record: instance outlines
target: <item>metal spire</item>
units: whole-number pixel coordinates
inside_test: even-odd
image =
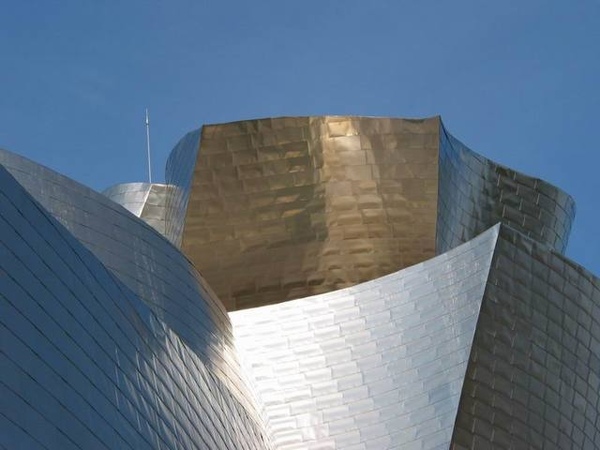
[[[149,184],[150,183],[152,183],[151,166],[150,145],[149,124],[149,117],[148,110],[146,107],[145,114],[146,133],[147,149],[148,173]]]

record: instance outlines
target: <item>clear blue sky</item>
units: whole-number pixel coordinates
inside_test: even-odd
[[[278,115],[343,114],[409,117],[441,115],[448,129],[472,149],[500,163],[556,184],[576,198],[578,212],[567,255],[600,275],[600,149],[597,118],[600,105],[600,0],[417,1],[313,0],[296,1],[68,0],[0,1],[0,147],[22,154],[99,190],[118,182],[146,180],[144,107],[150,108],[155,179],[162,179],[166,156],[183,134],[204,124]]]

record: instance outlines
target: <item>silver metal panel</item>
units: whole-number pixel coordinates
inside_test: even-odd
[[[440,254],[470,239],[499,222],[505,224],[537,241],[548,245],[561,253],[565,251],[575,213],[575,202],[570,196],[556,187],[542,180],[525,175],[491,161],[473,152],[449,133],[440,121],[439,182],[436,252]]]
[[[244,449],[269,448],[268,438],[254,409],[235,392],[225,378],[152,312],[150,308],[23,190],[4,168],[0,167],[0,304],[1,359],[0,448],[83,448]]]
[[[239,383],[239,372],[233,345],[229,320],[221,304],[184,255],[155,230],[103,195],[38,164],[6,151],[0,151],[0,162],[34,198],[58,220],[114,274],[152,308],[154,312],[176,332],[212,367],[225,375],[223,379],[230,380],[231,388],[237,391]]]
[[[464,386],[453,439],[453,449],[511,448],[562,449],[600,449],[600,280],[547,246],[536,242],[507,227],[502,226],[484,298]]]
[[[264,415],[278,449],[318,448],[439,448],[449,445],[478,313],[497,235],[497,227],[444,255],[387,276],[346,289],[280,304],[230,313],[238,348],[263,403]]]
[[[167,162],[166,185],[128,184],[110,188],[106,197],[22,157],[0,150],[0,185],[0,448],[209,448],[237,449],[274,448],[290,449],[475,448],[600,448],[600,280],[561,255],[566,247],[575,209],[573,200],[557,188],[484,159],[453,138],[440,123],[436,252],[441,255],[396,273],[345,289],[277,305],[233,313],[234,330],[220,301],[177,246],[181,244],[190,192],[207,180],[193,179],[201,135],[215,127],[190,132],[177,145]],[[369,137],[379,148],[381,132],[394,121],[369,119]],[[275,134],[285,140],[298,134],[287,128],[299,118],[279,121]],[[330,130],[343,137],[354,133],[340,123]],[[346,157],[355,157],[350,148],[343,147]],[[285,184],[288,174],[284,169],[279,180]],[[243,145],[232,138],[226,145]]]
[[[109,187],[101,193],[111,200],[119,204],[129,211],[137,217],[140,217],[152,185],[151,183],[122,183]]]
[[[115,185],[102,192],[106,197],[119,204],[151,226],[162,235],[169,239],[166,231],[167,227],[167,220],[173,216],[167,210],[167,205],[173,205],[167,198],[174,192],[174,188],[168,185],[155,183],[124,183]]]
[[[166,228],[165,233],[168,239],[178,247],[181,246],[183,235],[185,218],[187,211],[189,198],[192,187],[194,169],[199,149],[201,133],[202,129],[198,129],[187,134],[181,139],[172,151],[167,161],[165,173],[165,179],[171,190],[170,194],[167,198],[167,202],[166,209],[168,213],[166,220]]]

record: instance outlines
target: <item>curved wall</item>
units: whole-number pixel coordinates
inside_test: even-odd
[[[562,255],[575,211],[572,199],[555,187],[485,160],[447,133],[438,118],[419,120],[327,117],[265,119],[208,126],[185,136],[170,156],[167,166],[168,194],[154,202],[164,218],[164,234],[172,241],[202,252],[208,272],[229,278],[227,306],[236,308],[323,290],[333,291],[292,301],[231,313],[234,329],[222,304],[184,255],[154,229],[110,199],[19,156],[0,150],[0,179],[0,448],[273,448],[291,449],[320,448],[600,448],[600,281]],[[107,194],[144,216],[144,185],[128,184]],[[406,263],[409,256],[419,263],[378,279],[374,274]],[[373,278],[360,284],[355,274]]]
[[[561,253],[565,251],[575,213],[575,202],[570,196],[554,186],[542,180],[525,175],[491,161],[473,152],[449,133],[440,121],[439,199],[437,221],[436,252],[440,254],[471,239],[498,222],[505,224],[537,241],[548,245]]]
[[[270,448],[261,421],[248,400],[242,401],[225,377],[157,317],[138,296],[109,271],[42,207],[31,198],[5,169],[0,166],[0,315],[1,345],[0,398],[0,448],[17,448],[80,449],[85,448],[243,449]]]
[[[428,259],[434,255],[437,190],[439,122],[437,118],[418,120],[326,116],[266,119],[204,126],[193,178],[183,237],[182,248],[206,278],[229,310],[286,300],[329,291],[360,283]]]
[[[166,205],[167,217],[166,215],[165,233],[168,239],[180,249],[182,240],[190,193],[192,189],[193,175],[199,149],[201,133],[203,130],[199,129],[188,133],[179,141],[169,156],[166,164],[165,175],[166,184],[170,187],[170,195],[167,196]]]
[[[114,202],[119,204],[137,217],[140,217],[144,208],[148,195],[152,187],[152,183],[137,182],[139,183],[123,183],[114,185],[102,191],[102,194]]]
[[[169,196],[174,195],[174,188],[166,184],[150,183],[122,183],[110,187],[102,192],[106,197],[122,206],[133,214],[141,219],[165,237],[169,238],[167,231],[167,220],[174,215],[166,208],[173,203],[168,200]]]
[[[264,414],[277,448],[374,448],[472,449],[489,448],[590,449],[599,447],[598,410],[600,403],[600,280],[553,249],[505,225],[499,224],[471,241],[426,262],[370,282],[323,295],[231,313],[239,351],[265,405]]]
[[[0,151],[0,162],[16,179],[22,186],[108,269],[152,309],[154,313],[182,338],[232,391],[244,403],[248,402],[248,395],[239,374],[239,366],[233,344],[230,322],[221,303],[187,259],[171,244],[155,230],[106,197],[49,169],[6,151]]]
[[[478,321],[459,407],[451,449],[489,448],[590,449],[600,448],[600,428],[598,419],[600,407],[600,280],[550,247],[528,238],[516,230],[502,226]]]
[[[449,134],[438,118],[418,120],[326,116],[265,119],[203,126],[198,149],[198,132],[187,135],[174,150],[168,169],[182,193],[179,207],[187,209],[181,247],[203,274],[229,310],[278,302],[346,287],[387,274],[443,253],[471,239],[498,222],[508,225],[536,240],[563,252],[566,247],[575,210],[573,198],[544,181],[523,175],[477,155]]]
[[[230,313],[240,353],[264,403],[265,419],[272,432],[274,443],[278,449],[343,448],[379,449],[394,448],[448,448],[451,438],[474,333],[499,227],[495,227],[469,242],[439,257],[384,277],[334,292],[278,304]]]

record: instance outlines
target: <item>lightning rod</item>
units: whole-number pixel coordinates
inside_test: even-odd
[[[148,110],[146,107],[145,114],[146,135],[147,151],[148,175],[149,183],[152,183],[151,165],[150,144],[149,123],[149,117]]]

